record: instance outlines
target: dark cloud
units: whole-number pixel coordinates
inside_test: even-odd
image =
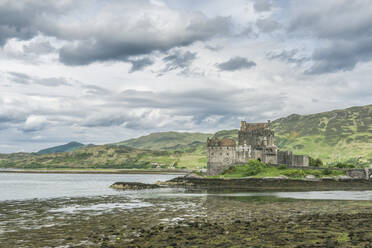
[[[372,61],[372,7],[370,1],[366,0],[350,1],[343,0],[335,1],[317,1],[309,3],[293,3],[293,11],[294,15],[290,22],[289,31],[301,35],[304,33],[312,35],[325,43],[327,45],[316,48],[312,56],[313,66],[306,72],[309,74],[319,74],[330,73],[340,71],[348,71],[353,70],[358,63]]]
[[[163,58],[163,61],[166,63],[166,67],[163,69],[163,73],[164,72],[170,71],[178,69],[184,70],[184,72],[188,70],[188,68],[196,58],[196,53],[195,53],[188,51],[184,52],[178,51],[176,51]]]
[[[229,32],[231,24],[230,17],[218,17],[210,18],[199,12],[191,12],[185,13],[163,7],[155,6],[148,1],[123,2],[114,0],[107,0],[102,3],[105,8],[101,8],[92,18],[99,18],[99,21],[86,21],[75,16],[75,11],[80,10],[83,14],[92,11],[96,11],[88,1],[69,1],[53,2],[32,0],[34,1],[1,1],[0,6],[0,46],[4,45],[9,39],[14,38],[21,40],[28,40],[40,34],[49,37],[54,37],[66,43],[59,51],[59,60],[66,65],[87,65],[95,62],[116,61],[132,62],[132,57],[150,54],[155,51],[166,52],[173,48],[187,46],[197,41],[205,41],[217,35]],[[26,51],[32,52],[37,50],[44,53],[52,49],[45,43],[36,45],[23,47]],[[172,21],[166,18],[157,20],[165,14],[163,13],[172,11]],[[140,19],[136,13],[142,10],[146,12]],[[163,22],[169,23],[164,28]],[[140,62],[135,65],[140,67]],[[76,9],[71,9],[72,5]]]
[[[313,66],[306,72],[309,74],[320,74],[333,72],[340,71],[350,71],[354,69],[357,63],[361,62],[372,61],[372,39],[370,40],[359,41],[354,42],[344,41],[334,41],[331,47],[321,48],[317,49],[313,54],[312,58],[314,62]]]
[[[310,58],[307,57],[303,55],[301,55],[299,49],[285,49],[277,51],[272,51],[266,54],[266,57],[269,59],[278,59],[289,63],[293,63],[300,64],[309,60]]]
[[[83,88],[84,89],[86,94],[89,95],[94,95],[103,96],[108,95],[113,93],[107,89],[104,88],[99,86],[87,84],[81,84],[81,88]]]
[[[47,23],[50,23],[51,19],[47,20],[43,18],[52,18],[56,15],[58,15],[69,7],[71,7],[71,1],[60,1],[56,2],[52,1],[40,1],[32,0],[30,1],[0,1],[0,46],[2,46],[10,39],[15,38],[21,40],[28,40],[36,36],[42,32]]]
[[[271,0],[256,0],[253,5],[255,10],[258,12],[270,11],[272,7],[272,3]]]
[[[115,39],[111,39],[113,35],[107,34],[105,29],[101,34],[94,36],[88,41],[83,40],[73,45],[67,45],[60,50],[59,56],[62,63],[69,65],[86,65],[94,62],[115,61],[129,61],[131,56],[145,55],[157,51],[165,52],[175,47],[180,47],[187,46],[197,41],[203,41],[209,39],[217,34],[226,32],[229,28],[230,22],[229,18],[220,17],[209,19],[203,16],[199,16],[198,18],[190,19],[188,26],[180,27],[177,33],[168,33],[148,31],[149,32],[141,32],[138,34],[130,32],[125,34],[121,37]],[[134,26],[132,30],[140,30],[144,28]],[[157,27],[151,27],[152,23],[148,23],[149,27],[147,29],[151,30]],[[119,32],[118,30],[112,30],[113,34]],[[143,25],[143,23],[139,23],[136,25]]]
[[[11,82],[19,84],[29,84],[32,80],[32,78],[28,75],[23,73],[13,72],[8,72],[9,78]]]
[[[210,125],[209,121],[215,117],[220,121],[214,124],[223,126],[228,124],[235,125],[242,117],[252,121],[266,120],[266,116],[269,112],[278,111],[282,108],[286,101],[286,97],[280,94],[274,94],[260,93],[252,89],[232,89],[228,90],[210,89],[201,89],[181,92],[173,92],[165,91],[161,92],[132,90],[127,90],[111,98],[110,107],[114,106],[121,110],[113,114],[108,114],[104,109],[96,109],[95,114],[83,121],[81,125],[88,127],[108,127],[119,126],[134,130],[159,130],[164,124],[166,120],[166,128],[172,130],[182,130],[188,125]],[[268,99],[265,104],[258,105],[254,108],[249,107],[264,98]],[[140,115],[137,113],[139,109],[143,110]],[[131,113],[128,109],[133,110],[136,114]]]
[[[205,48],[212,51],[216,51],[214,52],[222,50],[224,47],[220,45],[214,45],[208,44],[204,46],[206,47]]]
[[[266,19],[258,19],[256,22],[257,27],[263,32],[266,33],[270,33],[275,31],[279,29],[282,26],[276,21],[268,18]]]
[[[33,77],[29,75],[23,73],[15,72],[8,72],[9,78],[10,81],[19,84],[37,84],[50,87],[65,86],[71,86],[67,79],[61,77],[57,78],[55,77],[47,78],[43,78]]]
[[[132,65],[132,66],[129,72],[131,73],[136,71],[140,71],[144,69],[144,68],[149,66],[155,63],[154,62],[154,61],[149,58],[145,57],[147,58],[143,58],[134,60],[129,60],[129,61]]]
[[[46,54],[51,53],[56,51],[56,49],[51,45],[49,41],[45,41],[41,42],[34,41],[27,45],[23,45],[23,50],[25,53],[42,54]]]
[[[253,61],[248,60],[247,58],[239,57],[234,57],[227,61],[216,65],[221,71],[233,71],[245,69],[249,69],[256,66],[256,63]]]
[[[258,37],[258,33],[254,31],[253,27],[250,25],[247,26],[242,30],[238,36],[245,38],[256,38]]]

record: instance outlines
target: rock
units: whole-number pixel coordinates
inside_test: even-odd
[[[276,177],[265,177],[261,179],[288,179],[288,177],[283,175],[280,175]]]
[[[156,184],[149,184],[134,182],[116,182],[110,186],[110,188],[122,190],[137,190],[150,189],[159,188],[160,186]]]
[[[308,175],[304,178],[309,179],[314,179],[317,178],[313,175]]]
[[[190,173],[186,175],[183,177],[188,178],[195,178],[199,179],[203,178],[203,177],[194,173]]]
[[[343,175],[339,176],[338,175],[337,180],[347,180],[352,179],[352,177]]]

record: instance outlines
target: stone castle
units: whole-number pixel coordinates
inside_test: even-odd
[[[280,151],[274,143],[274,132],[270,128],[270,120],[266,123],[246,123],[246,121],[242,121],[238,136],[238,146],[234,139],[219,139],[214,137],[207,140],[208,156],[207,171],[208,175],[216,175],[232,166],[240,164],[246,163],[251,159],[256,159],[265,163],[277,165],[284,164],[290,166],[309,166],[309,157],[305,155],[295,155],[289,151]]]

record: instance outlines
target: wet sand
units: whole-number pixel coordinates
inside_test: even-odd
[[[300,200],[262,196],[251,197],[233,196],[178,196],[174,194],[155,195],[160,191],[147,190],[140,197],[135,193],[115,196],[0,202],[0,243],[5,247],[372,247],[372,201],[348,201]]]

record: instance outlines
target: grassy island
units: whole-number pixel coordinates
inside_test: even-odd
[[[299,178],[304,178],[311,175],[317,178],[328,177],[333,177],[345,175],[345,172],[341,170],[333,170],[328,168],[310,169],[312,170],[306,169],[289,168],[285,165],[276,166],[263,163],[257,160],[251,160],[246,164],[232,167],[217,176],[213,176],[210,178],[237,178],[252,177],[256,178],[271,177],[278,177]]]

